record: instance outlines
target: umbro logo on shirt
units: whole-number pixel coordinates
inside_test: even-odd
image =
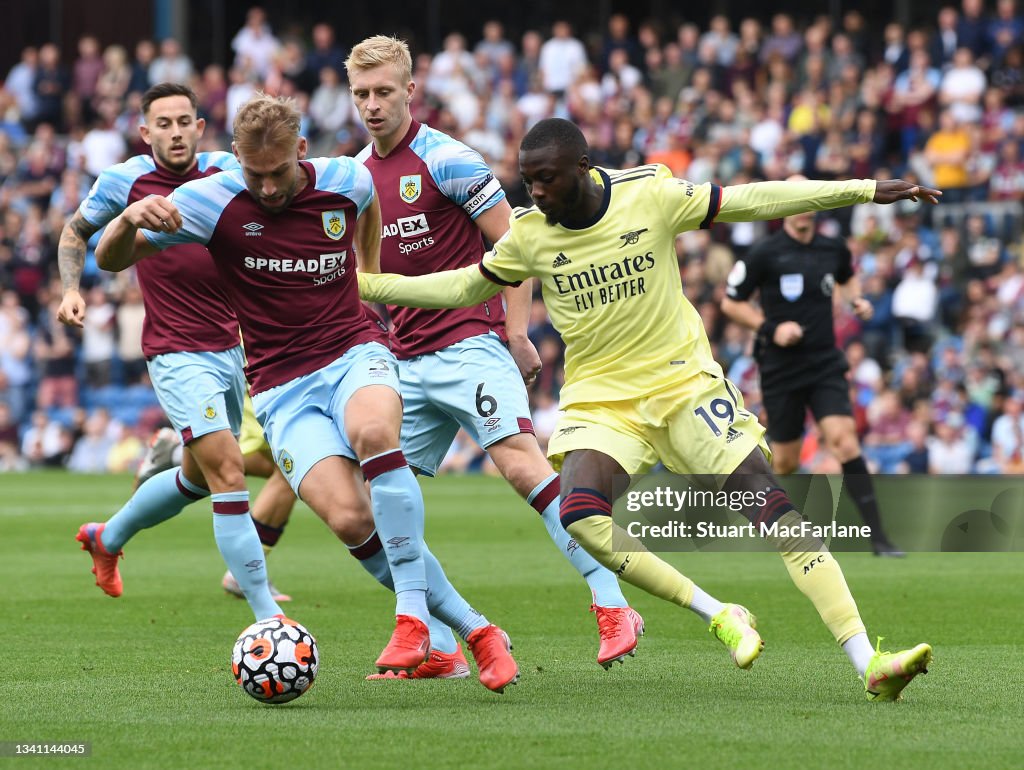
[[[618,237],[624,242],[620,246],[621,249],[628,245],[633,245],[638,242],[641,234],[648,231],[647,227],[642,229],[631,231]]]
[[[246,236],[259,236],[261,235],[260,231],[263,229],[263,225],[255,222],[251,222],[241,226],[247,231]]]
[[[571,264],[571,261],[564,253],[560,252],[555,258],[552,263],[552,267],[555,268],[563,267],[567,265]]]

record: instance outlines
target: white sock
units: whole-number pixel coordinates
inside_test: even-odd
[[[705,592],[695,584],[693,587],[693,596],[690,603],[689,608],[700,616],[705,622],[709,623],[714,616],[724,609],[724,605],[719,601]]]
[[[848,639],[842,646],[847,655],[857,671],[859,676],[863,677],[867,667],[875,651],[871,645],[866,633],[861,632]]]

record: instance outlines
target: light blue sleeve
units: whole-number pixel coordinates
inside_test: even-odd
[[[363,164],[349,157],[343,156],[334,158],[316,158],[311,160],[317,174],[316,189],[341,194],[353,201],[357,208],[357,216],[362,214],[374,199],[375,193],[371,174]]]
[[[147,241],[160,250],[173,245],[188,243],[208,244],[226,207],[244,187],[240,171],[219,173],[189,182],[176,189],[168,198],[177,207],[182,218],[182,227],[175,233],[158,232],[142,230]]]
[[[155,166],[151,158],[143,156],[136,156],[123,163],[110,167],[102,172],[79,207],[79,211],[89,223],[98,227],[103,227],[120,214],[126,208],[129,195],[134,184],[139,177],[154,170]]]
[[[231,171],[240,169],[240,165],[237,159],[233,153],[224,151],[199,152],[197,159],[199,169],[204,172],[213,166],[221,171]]]
[[[480,154],[466,145],[438,131],[428,129],[421,132],[410,146],[425,162],[435,183],[445,196],[464,209],[469,216],[474,219],[504,199],[505,195],[500,184]]]

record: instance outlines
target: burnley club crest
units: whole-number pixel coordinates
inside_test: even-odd
[[[338,240],[342,238],[345,233],[346,227],[344,214],[341,210],[322,211],[322,216],[323,228],[326,235],[333,240]]]
[[[420,197],[421,191],[421,175],[417,174],[415,175],[408,175],[400,177],[400,197],[407,203],[413,203]]]

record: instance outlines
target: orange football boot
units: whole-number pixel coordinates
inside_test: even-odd
[[[107,594],[112,597],[118,597],[122,594],[123,586],[117,563],[118,556],[123,558],[123,550],[111,555],[102,544],[101,535],[105,527],[105,523],[88,523],[81,526],[75,539],[82,544],[81,549],[89,552],[92,557],[94,564],[92,571],[96,578],[96,584]]]

